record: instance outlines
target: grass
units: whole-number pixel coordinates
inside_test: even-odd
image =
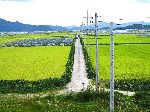
[[[71,47],[69,46],[65,47],[59,46],[52,46],[46,47],[42,46],[44,47],[29,47],[5,48],[0,48],[0,80],[13,80],[22,79],[32,81],[49,78],[49,77],[54,78],[60,78],[63,74],[65,70],[65,66],[67,62],[68,57],[70,50]]]
[[[3,112],[7,112],[11,111],[18,112],[16,111],[27,112],[36,112],[34,111],[43,112],[88,112],[92,112],[90,111],[99,112],[108,112],[109,110],[109,94],[108,92],[104,92],[98,93],[90,91],[87,90],[87,91],[74,94],[62,95],[49,95],[45,97],[32,97],[34,98],[27,97],[29,98],[19,97],[20,98],[10,96],[6,97],[4,96],[0,96],[1,100],[0,105],[0,110]],[[147,93],[143,95],[138,93],[137,95],[131,97],[125,96],[121,95],[123,94],[115,93],[115,112],[122,112],[127,111],[136,112],[142,112],[146,111],[148,112],[150,110],[147,106],[149,106],[150,105],[149,101],[148,103],[150,97],[148,97],[149,93]],[[143,97],[149,98],[146,100],[141,100],[141,98],[145,98]],[[139,100],[139,99],[143,102],[138,102]],[[141,97],[138,96],[140,95]]]

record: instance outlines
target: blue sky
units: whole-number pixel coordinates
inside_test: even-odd
[[[0,0],[0,18],[3,18],[10,21],[19,21],[23,23],[30,24],[35,24],[40,25],[38,24],[55,25],[60,25],[64,26],[73,25],[77,25],[79,26],[82,22],[86,22],[86,20],[82,18],[84,17],[82,16],[86,16],[86,11],[89,10],[89,15],[94,17],[94,13],[97,12],[99,16],[103,16],[98,20],[102,20],[108,22],[112,21],[115,22],[128,22],[145,21],[150,22],[150,19],[146,17],[150,17],[150,0]],[[118,21],[121,17],[124,21]]]

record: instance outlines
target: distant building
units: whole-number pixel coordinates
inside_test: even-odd
[[[127,30],[115,30],[114,33],[119,34],[125,34],[130,32]]]

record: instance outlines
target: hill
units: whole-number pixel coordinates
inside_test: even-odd
[[[0,32],[21,32],[25,31],[29,32],[36,31],[60,31],[69,30],[67,28],[59,26],[44,25],[36,25],[24,24],[17,21],[15,22],[6,21],[6,20],[0,18]]]

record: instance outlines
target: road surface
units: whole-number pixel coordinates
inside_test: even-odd
[[[89,81],[87,77],[86,67],[83,53],[82,46],[80,42],[80,40],[79,35],[75,36],[77,37],[75,44],[75,48],[74,61],[72,76],[71,81],[67,86],[67,88],[71,91],[77,92],[87,89],[88,85],[89,85]]]

